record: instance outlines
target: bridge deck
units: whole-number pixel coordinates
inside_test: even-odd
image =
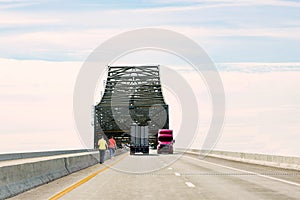
[[[126,155],[122,155],[106,162],[106,166],[102,165],[96,165],[53,182],[22,194],[11,199],[46,199],[61,192],[68,187],[70,189],[60,199],[173,199],[269,199],[299,199],[300,193],[300,172],[293,170],[280,170],[277,168],[242,163],[209,157],[204,160],[199,160],[197,156],[193,155],[185,155],[176,154],[172,155],[134,156]],[[162,169],[149,173],[137,174],[127,172],[132,170],[141,171],[148,171],[157,167],[162,165]],[[96,176],[85,182],[82,182],[83,178],[98,172]],[[168,165],[170,161],[175,158],[176,161],[170,165]],[[82,183],[77,187],[73,187],[75,183]]]

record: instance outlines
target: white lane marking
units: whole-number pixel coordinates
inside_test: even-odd
[[[176,176],[181,176],[181,174],[176,172],[175,175]]]
[[[285,183],[296,186],[300,186],[300,184],[298,183],[285,180],[269,176],[260,174],[258,173],[248,171],[235,168],[222,165],[198,159],[186,156],[182,156],[190,159],[199,161],[205,163],[213,165],[220,167],[226,168],[228,169],[250,174],[255,175],[269,179],[277,181],[284,183]]]
[[[169,166],[168,170],[172,170],[171,166],[170,168]]]
[[[185,182],[185,184],[189,187],[195,187],[195,185],[193,183],[189,182]]]

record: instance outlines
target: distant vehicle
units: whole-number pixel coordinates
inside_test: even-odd
[[[155,143],[151,142],[149,142],[149,148],[152,149],[156,149],[156,147]]]
[[[136,153],[150,154],[149,153],[149,131],[148,126],[140,126],[135,124],[131,126],[131,133],[130,131],[131,136],[130,149],[130,154],[132,155]]]
[[[125,150],[130,149],[130,145],[125,143],[122,143],[121,146],[121,148]]]
[[[173,130],[165,129],[159,129],[158,134],[158,140],[157,153],[159,154],[164,153],[173,154],[173,145],[175,142],[175,140],[173,140]]]

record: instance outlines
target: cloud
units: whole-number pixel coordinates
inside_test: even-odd
[[[44,135],[43,132],[37,132],[25,133],[20,130],[20,132],[15,134],[0,134],[0,153],[3,154],[5,153],[30,152],[48,151],[55,150],[67,150],[82,149],[87,148],[81,144],[76,134],[65,131],[53,131],[47,132]]]
[[[39,1],[35,0],[0,0],[0,10],[13,9],[17,8],[17,9],[25,7],[29,7],[31,6],[39,3]],[[41,4],[41,1],[40,2]]]
[[[220,37],[224,38],[229,37],[253,37],[278,38],[282,38],[296,40],[300,41],[300,28],[296,27],[281,27],[283,28],[275,27],[267,27],[263,28],[249,27],[238,27],[234,28],[216,27],[198,27],[178,26],[173,26],[168,28],[173,29],[174,29],[179,31],[192,37],[198,36],[199,37],[208,38],[208,37],[212,38],[216,38]],[[300,27],[300,23],[299,21],[299,25]],[[290,33],[293,32],[293,34]]]
[[[0,51],[4,57],[35,59],[58,60],[83,60],[88,56],[90,52],[107,39],[116,34],[129,29],[125,28],[113,28],[91,29],[85,28],[85,29],[45,31],[37,31],[3,35],[0,38]],[[232,49],[240,48],[241,50],[250,51],[257,46],[249,46],[247,49],[247,39],[242,47],[232,38],[237,37],[251,37],[260,42],[260,39],[255,39],[256,37],[273,38],[280,40],[300,41],[300,28],[267,28],[263,29],[243,28],[236,29],[211,27],[200,27],[172,26],[160,26],[160,28],[164,28],[176,31],[189,37],[210,48],[215,48],[207,52],[216,57],[214,49],[219,50],[223,48]],[[278,48],[280,44],[273,44],[273,49]],[[297,51],[292,49],[291,49],[291,51]]]
[[[275,72],[299,72],[300,70],[300,62],[296,62],[298,63],[221,63],[217,64],[218,69],[221,71],[228,71],[232,72],[236,71],[237,72],[254,73],[258,73]]]
[[[3,52],[3,56],[14,58],[25,59],[57,60],[61,61],[76,60],[84,60],[88,56],[90,52],[98,46],[103,41],[107,39],[116,32],[119,32],[114,29],[108,30],[104,29],[102,30],[89,30],[67,31],[44,31],[24,33],[16,34],[12,34],[0,37],[0,41],[2,45],[0,47],[0,52]]]
[[[33,26],[60,24],[60,20],[54,17],[47,17],[47,15],[39,16],[35,14],[26,14],[7,12],[1,12],[0,15],[0,27],[2,28],[6,27],[5,28],[20,26]]]
[[[292,5],[293,2],[283,2],[278,0],[262,1],[235,1],[206,1],[202,3],[194,1],[196,5],[183,5],[179,3],[166,2],[167,6],[159,7],[134,6],[134,4],[125,8],[117,7],[98,7],[86,10],[81,9],[73,10],[62,8],[53,12],[53,2],[42,2],[36,11],[32,12],[32,8],[1,12],[0,17],[0,54],[4,57],[22,59],[67,60],[84,60],[91,51],[105,40],[121,32],[137,28],[152,27],[166,28],[184,34],[203,45],[215,59],[224,63],[224,57],[231,58],[233,62],[242,61],[254,54],[258,57],[268,57],[273,55],[270,60],[279,59],[273,52],[281,49],[284,44],[292,53],[282,53],[283,61],[296,59],[300,41],[300,23],[298,15],[295,10],[282,8],[279,16],[278,8],[266,7],[262,13],[256,5],[241,10],[238,6],[269,4],[288,3]],[[152,4],[161,5],[157,1]],[[256,53],[257,49],[264,52]],[[73,2],[77,5],[83,2]],[[223,55],[225,50],[228,55]],[[17,3],[21,1],[12,1]]]
[[[294,1],[272,0],[259,1],[243,0],[189,0],[185,1],[179,0],[169,1],[171,0],[164,0],[160,1],[156,0],[144,1],[138,1],[128,2],[124,3],[123,1],[111,3],[104,2],[86,1],[76,0],[74,1],[67,1],[60,5],[60,9],[66,10],[70,9],[79,9],[83,7],[85,8],[92,9],[96,8],[102,10],[108,10],[106,9],[114,10],[118,12],[122,10],[133,10],[136,12],[169,12],[198,10],[203,9],[218,8],[231,7],[254,6],[272,6],[295,7],[299,7],[299,2]],[[9,10],[15,9],[30,8],[30,6],[37,7],[42,10],[50,8],[56,7],[57,1],[49,1],[41,0],[43,1],[31,0],[0,0],[0,9],[5,10],[11,9]]]
[[[238,71],[221,71],[220,73],[225,90],[226,100],[226,119],[222,136],[217,145],[216,149],[232,151],[274,154],[289,155],[295,155],[299,156],[300,152],[296,141],[300,139],[298,134],[300,130],[299,122],[300,116],[300,94],[295,86],[300,84],[299,77],[300,71],[272,71],[268,73],[245,73]],[[205,136],[198,135],[197,141],[193,144],[193,148],[200,148]],[[274,63],[249,63],[253,66],[259,66],[263,65],[273,67],[277,64]],[[233,65],[244,67],[244,64],[238,63],[230,63]],[[286,66],[293,65],[290,63],[279,63],[279,65]],[[295,65],[300,66],[296,62]]]
[[[238,6],[254,6],[267,5],[274,6],[299,7],[300,3],[296,1],[275,0],[256,1],[248,0],[184,0],[186,1],[180,0],[151,0],[152,3],[162,4],[166,4],[171,5],[169,4],[174,4],[179,7],[179,5],[182,4],[180,7],[181,7],[181,9],[192,9],[211,8],[217,7]],[[182,5],[186,5],[184,4],[192,4],[192,6],[182,6]]]
[[[0,58],[0,92],[1,96],[0,111],[0,118],[2,123],[0,129],[0,151],[5,152],[76,148],[82,148],[74,128],[72,110],[72,94],[77,73],[81,65],[81,62],[55,62],[32,60],[24,61]],[[297,141],[299,141],[300,95],[296,87],[299,83],[299,71],[277,71],[276,67],[299,67],[300,63],[221,63],[218,65],[231,66],[242,69],[230,71],[220,71],[225,90],[227,106],[226,111],[226,123],[224,127],[223,135],[218,144],[217,148],[223,150],[242,151],[291,155],[300,155]],[[187,79],[199,98],[200,115],[207,117],[211,108],[203,108],[203,105],[208,105],[210,99],[201,92],[197,94],[203,85],[199,83],[198,77],[189,72],[181,74]],[[193,145],[194,148],[200,148],[210,123],[200,120],[199,134]],[[275,70],[268,73],[242,73],[243,68],[258,68],[264,66]],[[171,127],[179,129],[180,123],[180,109],[176,103],[172,111],[171,121],[179,123]],[[168,91],[163,94],[168,96],[168,101],[176,101],[175,95]],[[26,141],[21,139],[16,142],[15,138],[23,138],[27,137]]]
[[[7,141],[14,141],[14,137],[21,138],[25,135],[33,139],[28,143],[20,141],[17,150],[24,150],[72,147],[78,146],[78,138],[73,127],[72,104],[72,91],[81,62],[54,62],[52,61],[84,60],[92,50],[104,41],[121,32],[137,28],[150,27],[166,28],[184,34],[204,46],[212,57],[219,62],[225,57],[231,62],[217,64],[225,88],[227,104],[227,115],[226,126],[218,148],[237,151],[249,151],[254,149],[263,152],[300,154],[296,139],[299,132],[299,92],[295,89],[299,82],[300,62],[280,63],[259,63],[260,59],[254,59],[255,63],[251,62],[235,63],[239,60],[250,60],[252,53],[257,58],[284,61],[297,61],[299,57],[300,31],[299,11],[300,2],[277,0],[256,1],[248,0],[190,0],[184,1],[174,0],[152,0],[142,4],[130,3],[108,4],[104,5],[91,2],[69,1],[57,9],[56,1],[0,0],[0,53],[3,57],[20,59],[0,59],[0,117],[2,124],[0,128],[1,152],[17,145]],[[178,68],[194,88],[195,93],[200,97],[201,116],[207,117],[211,110],[205,88],[199,88],[199,78],[179,66]],[[199,129],[200,137],[196,139],[195,146],[199,147],[207,129],[207,122],[202,124]],[[170,102],[175,99],[168,90]],[[173,108],[173,117],[180,113]],[[148,57],[149,63],[154,57]]]

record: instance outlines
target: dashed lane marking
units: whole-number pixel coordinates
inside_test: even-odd
[[[175,175],[176,176],[181,176],[181,174],[176,172]]]
[[[195,187],[195,185],[193,183],[189,182],[185,182],[185,184],[189,187]]]
[[[182,156],[185,158],[186,158],[199,161],[205,163],[220,167],[228,169],[237,171],[250,174],[265,178],[272,180],[278,181],[284,183],[300,187],[300,184],[298,183],[285,180],[269,176],[253,172],[239,169],[235,168],[222,165],[198,159],[187,156]]]

